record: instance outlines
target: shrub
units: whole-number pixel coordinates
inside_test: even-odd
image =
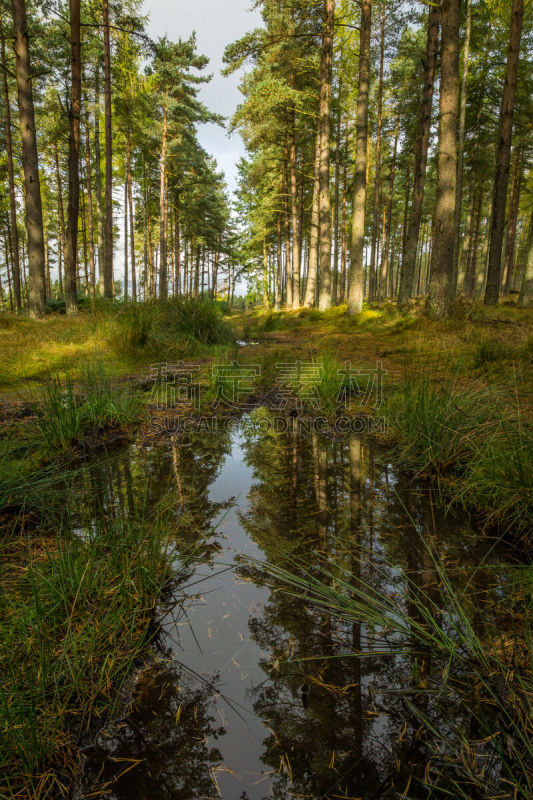
[[[504,345],[500,342],[489,340],[485,340],[478,345],[473,358],[474,367],[477,368],[489,363],[497,362],[506,358],[508,354]]]
[[[43,385],[40,395],[40,410],[37,425],[42,444],[49,449],[57,448],[65,450],[83,441],[86,435],[110,426],[116,427],[130,424],[139,412],[139,402],[129,389],[112,387],[101,366],[89,367],[83,371],[79,383],[76,388],[70,374],[66,375],[63,383],[58,376],[51,376]]]
[[[180,297],[175,297],[161,304],[161,325],[169,331],[180,335],[189,336],[204,345],[231,343],[234,338],[231,327],[223,318],[218,303],[207,299],[200,299]]]
[[[486,521],[526,543],[530,541],[533,524],[533,427],[523,417],[519,406],[513,406],[502,390],[478,385],[463,386],[455,374],[449,373],[446,380],[438,383],[425,373],[413,372],[404,382],[385,408],[385,414],[399,436],[397,448],[400,462],[407,467],[435,477],[442,492],[452,502],[480,512]]]

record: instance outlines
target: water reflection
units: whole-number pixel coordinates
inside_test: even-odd
[[[424,624],[414,598],[417,592],[437,598],[435,565],[418,532],[431,531],[432,546],[447,566],[457,590],[468,592],[478,626],[495,626],[493,600],[501,573],[493,563],[471,575],[484,553],[460,521],[445,518],[433,507],[430,495],[398,473],[370,441],[354,437],[331,440],[298,430],[297,420],[281,433],[259,425],[261,414],[240,421],[230,433],[213,436],[187,433],[154,447],[131,447],[114,462],[98,463],[86,478],[86,514],[97,503],[109,519],[118,503],[135,515],[166,508],[175,531],[176,550],[191,566],[163,623],[173,667],[154,676],[152,689],[138,693],[132,712],[118,729],[103,733],[89,757],[84,782],[86,796],[97,796],[104,782],[119,775],[127,758],[139,760],[112,786],[111,798],[222,798],[229,800],[371,798],[428,796],[421,783],[427,759],[418,723],[409,710],[402,689],[414,689],[417,707],[430,718],[441,710],[426,690],[433,667],[430,652],[422,652],[415,639],[409,655],[379,655],[375,650],[396,649],[393,634],[362,623],[347,624],[334,614],[270,585],[256,559],[298,573],[324,576],[328,564],[349,571],[382,594],[399,598],[415,624]],[[456,708],[456,721],[465,713]]]

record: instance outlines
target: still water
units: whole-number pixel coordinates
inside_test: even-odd
[[[233,422],[226,431],[171,435],[155,444],[130,445],[118,458],[95,464],[87,479],[107,514],[120,502],[130,514],[169,513],[179,580],[172,597],[163,599],[160,643],[155,660],[137,670],[128,708],[86,748],[81,797],[106,797],[112,800],[235,800],[427,797],[421,781],[428,758],[420,728],[407,707],[404,690],[409,689],[426,715],[439,712],[424,693],[432,667],[431,652],[398,652],[393,634],[362,622],[344,621],[332,610],[318,607],[266,570],[265,565],[334,582],[333,563],[399,603],[415,620],[417,612],[411,597],[417,586],[428,597],[435,596],[438,578],[427,542],[445,565],[456,589],[470,599],[473,622],[486,630],[499,624],[494,602],[502,593],[506,571],[491,559],[489,543],[477,544],[464,521],[447,518],[435,508],[430,492],[395,469],[386,454],[365,437],[326,438],[293,422],[282,433],[258,424],[258,415]]]

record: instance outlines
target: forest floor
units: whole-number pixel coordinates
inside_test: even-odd
[[[349,318],[343,305],[326,312],[311,310],[275,313],[257,310],[233,314],[229,319],[238,341],[246,342],[247,347],[238,349],[239,358],[262,361],[267,354],[304,360],[326,350],[341,363],[370,366],[381,360],[391,383],[401,377],[411,364],[431,370],[435,378],[447,374],[451,365],[465,377],[495,383],[511,380],[526,403],[530,399],[533,386],[533,309],[518,309],[513,303],[488,309],[477,305],[459,305],[451,318],[439,321],[431,319],[413,307],[409,313],[399,313],[393,303],[366,307],[361,314]],[[39,322],[7,314],[0,318],[0,406],[7,410],[12,404],[27,403],[34,396],[34,387],[54,374],[69,373],[74,379],[91,363],[101,363],[110,377],[135,380],[149,376],[151,364],[178,360],[207,362],[233,350],[232,345],[205,346],[171,334],[147,335],[146,341],[135,342],[113,313],[99,310],[95,312],[84,312],[73,318],[55,315]]]
[[[78,764],[71,721],[106,715],[113,704],[114,690],[146,647],[159,597],[172,578],[171,552],[166,548],[169,526],[164,519],[138,527],[119,515],[108,527],[105,513],[100,536],[78,548],[70,536],[78,509],[69,487],[78,472],[82,481],[87,458],[103,447],[147,428],[158,413],[153,404],[151,373],[155,364],[198,364],[206,396],[202,412],[222,413],[213,407],[217,386],[212,368],[233,362],[261,368],[250,399],[267,404],[279,380],[279,363],[320,363],[326,385],[317,389],[330,417],[338,413],[339,374],[346,365],[371,371],[379,361],[386,370],[383,407],[376,410],[388,422],[399,465],[435,481],[444,498],[473,514],[476,525],[501,532],[527,551],[533,528],[532,488],[533,312],[509,304],[492,309],[462,304],[447,321],[431,320],[416,306],[402,314],[391,304],[369,307],[352,318],[342,306],[323,313],[313,310],[272,313],[260,309],[221,316],[218,310],[169,303],[134,307],[98,306],[73,318],[53,316],[39,322],[7,314],[0,317],[0,524],[2,530],[0,644],[7,649],[0,680],[10,687],[4,710],[12,720],[0,747],[0,767],[25,797],[42,797],[58,780],[68,784],[76,774]],[[84,626],[87,611],[104,620],[93,640]],[[21,779],[20,752],[31,780]],[[28,685],[36,688],[29,713]],[[127,643],[122,634],[125,624],[131,634]],[[45,651],[38,651],[37,641],[46,641]],[[50,727],[42,727],[42,708]],[[63,609],[72,609],[67,623]],[[131,551],[139,556],[130,564]],[[111,640],[113,657],[107,660]],[[99,596],[107,606],[100,610]]]

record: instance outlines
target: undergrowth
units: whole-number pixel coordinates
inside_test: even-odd
[[[480,625],[483,611],[475,608],[468,613],[463,597],[454,588],[445,569],[429,545],[430,537],[421,536],[438,578],[426,592],[408,572],[402,576],[404,593],[391,586],[388,593],[377,587],[388,586],[395,565],[385,562],[371,582],[362,578],[366,555],[363,547],[349,566],[342,558],[317,556],[319,571],[300,560],[294,559],[287,569],[256,562],[263,572],[271,575],[277,592],[281,588],[304,603],[315,605],[351,626],[363,624],[371,639],[361,652],[349,652],[345,657],[368,659],[375,650],[375,658],[393,660],[401,656],[403,664],[411,664],[411,679],[407,685],[386,690],[392,698],[396,693],[403,706],[405,725],[403,735],[411,728],[413,736],[424,743],[427,754],[426,770],[412,772],[412,780],[423,785],[429,796],[482,800],[528,798],[533,797],[533,740],[531,728],[533,690],[531,632],[529,622],[517,637],[503,635],[498,642]],[[516,568],[516,579],[523,591],[528,582],[531,589],[531,569]]]
[[[30,540],[11,553],[8,549],[4,554],[0,585],[0,679],[3,691],[0,696],[0,797],[40,798],[58,796],[72,783],[79,765],[78,744],[95,719],[111,713],[121,685],[137,657],[148,642],[158,598],[171,579],[173,565],[165,528],[159,520],[133,521],[116,512],[111,523],[104,518],[92,523],[87,536],[80,538],[71,535],[64,519],[54,538],[42,543]]]
[[[414,369],[410,372],[388,400],[384,412],[397,438],[396,450],[400,463],[408,468],[432,477],[445,497],[467,510],[477,510],[485,523],[529,545],[533,530],[533,427],[517,395],[513,398],[512,387],[487,386],[480,382],[465,382],[456,369],[437,379],[427,371]]]
[[[139,398],[129,388],[113,386],[101,365],[87,367],[83,370],[79,380],[75,383],[69,373],[62,380],[61,376],[53,375],[41,387],[38,399],[37,429],[40,435],[42,448],[54,451],[58,449],[66,450],[75,445],[83,444],[84,436],[100,434],[107,428],[116,428],[128,426],[138,417],[140,410]]]

